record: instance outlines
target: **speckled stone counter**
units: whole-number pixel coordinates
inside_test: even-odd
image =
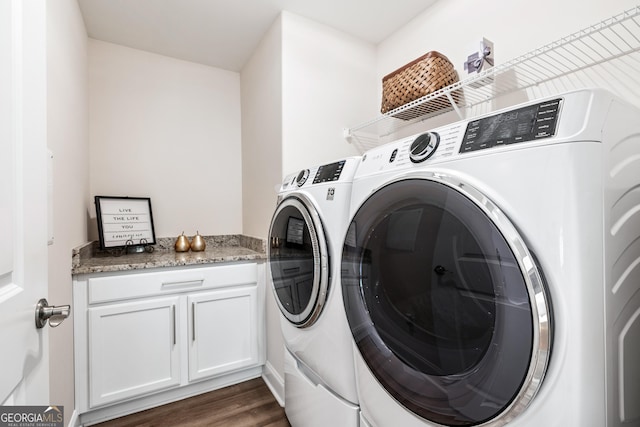
[[[175,252],[174,247],[175,238],[158,238],[152,252],[147,252],[117,255],[115,251],[101,251],[98,242],[91,242],[73,249],[72,256],[72,275],[80,274],[125,271],[154,268],[184,266],[215,263],[266,259],[266,242],[261,239],[240,235],[224,235],[222,236],[203,236],[206,243],[206,250],[201,252]]]

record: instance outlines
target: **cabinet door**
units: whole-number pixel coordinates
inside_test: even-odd
[[[90,408],[179,385],[180,381],[180,356],[178,334],[180,313],[179,296],[95,307],[88,310],[89,324],[89,362]]]
[[[257,286],[249,286],[192,295],[188,297],[189,323],[189,380],[192,381],[209,377],[254,365],[259,363],[257,311]]]

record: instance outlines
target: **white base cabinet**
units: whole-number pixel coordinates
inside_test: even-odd
[[[265,359],[264,302],[264,263],[251,262],[137,271],[122,273],[103,273],[74,276],[74,301],[76,404],[81,424],[88,425],[260,376]]]
[[[170,297],[93,307],[88,309],[89,378],[90,390],[89,395],[90,399],[89,406],[94,407],[134,397],[151,392],[180,385],[180,350],[177,340],[178,318],[180,314],[180,297]]]
[[[257,289],[253,287],[242,287],[196,294],[188,296],[189,317],[191,321],[189,325],[189,382],[254,365],[258,362],[259,356],[257,330]]]

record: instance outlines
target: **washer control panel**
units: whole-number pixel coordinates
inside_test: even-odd
[[[552,137],[556,131],[561,100],[559,98],[494,115],[474,120],[468,123],[459,152],[462,153],[545,138]]]
[[[588,115],[590,92],[582,91],[533,103],[465,121],[461,121],[407,137],[373,148],[364,153],[355,178],[392,170],[400,170],[437,164],[455,159],[469,156],[489,154],[485,149],[491,148],[518,149],[521,142],[530,142],[553,143],[555,138],[573,134],[585,126]],[[573,120],[561,120],[564,109],[572,113]]]

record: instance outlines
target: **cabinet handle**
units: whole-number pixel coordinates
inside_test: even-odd
[[[195,302],[192,302],[192,341],[195,342],[196,338],[196,306]]]
[[[167,282],[163,282],[162,284],[162,288],[166,288],[169,289],[173,288],[194,287],[198,287],[203,286],[204,280],[205,279],[194,279],[196,280],[187,281]]]
[[[172,305],[173,324],[173,344],[175,347],[176,343],[176,310],[175,305]]]

